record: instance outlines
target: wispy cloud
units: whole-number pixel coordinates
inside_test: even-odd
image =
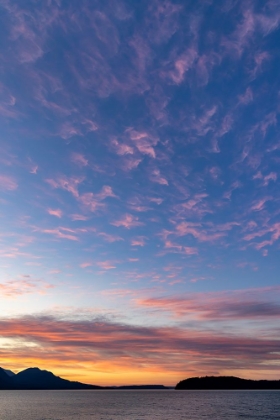
[[[79,153],[73,153],[71,156],[71,158],[72,162],[79,166],[84,167],[88,165],[88,161],[83,154]]]
[[[78,189],[79,184],[83,183],[84,178],[82,177],[70,177],[68,178],[64,176],[62,176],[55,179],[46,179],[46,181],[52,188],[57,189],[61,189],[69,192],[76,198],[78,198],[79,194]]]
[[[63,214],[63,211],[60,209],[47,209],[47,212],[51,215],[56,217],[61,218]]]
[[[111,270],[116,268],[116,263],[112,261],[107,260],[105,261],[100,261],[96,263],[97,266],[104,270]]]
[[[280,316],[280,303],[273,295],[279,291],[279,287],[266,288],[240,291],[200,293],[190,295],[169,297],[140,299],[136,302],[141,306],[148,307],[154,310],[158,310],[170,312],[177,317],[183,317],[208,321],[222,322],[226,320],[239,320],[241,321],[257,319],[272,318],[278,319]]]
[[[12,176],[4,175],[0,175],[0,189],[6,191],[13,191],[17,189],[18,187],[18,185],[16,181]]]
[[[139,221],[139,218],[130,214],[125,214],[118,220],[111,222],[112,225],[119,227],[124,227],[127,229],[128,229],[139,226],[143,226],[144,224],[144,223]]]
[[[78,231],[74,229],[63,227],[59,227],[54,229],[49,229],[35,228],[34,231],[41,232],[41,233],[51,235],[58,239],[66,239],[72,241],[78,241],[79,239],[77,235]]]
[[[92,266],[94,264],[90,262],[83,262],[85,263],[81,263],[80,266],[82,268],[87,268]]]
[[[0,283],[0,296],[3,298],[10,298],[14,299],[24,295],[31,294],[45,294],[50,289],[54,288],[55,286],[51,284],[38,279],[36,280],[28,275],[14,280],[10,280]]]
[[[99,232],[98,235],[99,236],[103,238],[106,242],[110,243],[119,242],[117,241],[122,241],[125,240],[121,237],[117,235],[114,235],[103,232]]]
[[[130,139],[134,142],[135,147],[137,148],[140,153],[150,156],[151,158],[155,158],[156,157],[156,153],[154,147],[155,146],[156,146],[158,142],[158,138],[146,132],[141,132],[134,130],[129,130],[129,135]]]
[[[147,238],[143,236],[139,236],[134,238],[131,240],[131,245],[134,246],[141,246],[141,247],[145,246],[146,240]]]
[[[156,169],[155,168],[152,172],[150,177],[151,181],[157,183],[161,185],[165,185],[167,186],[169,185],[167,179],[163,176],[161,175],[160,170]]]
[[[168,75],[173,82],[177,84],[179,84],[183,82],[186,72],[193,66],[196,59],[198,55],[198,53],[195,48],[191,48],[188,50],[179,57],[176,60],[174,64],[174,69],[169,72]]]
[[[79,196],[78,200],[84,208],[92,212],[94,212],[99,209],[105,206],[104,202],[102,201],[109,197],[116,198],[118,197],[113,193],[113,189],[109,186],[103,186],[101,191],[100,192],[95,194],[90,192],[91,193],[85,193]]]

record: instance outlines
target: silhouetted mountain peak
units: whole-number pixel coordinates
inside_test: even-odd
[[[10,371],[6,372],[3,368],[0,368],[0,389],[68,389],[100,389],[101,387],[93,385],[84,384],[79,382],[74,382],[66,380],[54,375],[52,372],[46,370],[42,370],[37,367],[32,367],[24,370],[16,374]]]
[[[6,374],[10,377],[12,377],[16,374],[10,370],[4,369],[3,369]]]
[[[52,372],[46,370],[42,370],[37,367],[30,367],[32,368],[28,368],[18,373],[16,376],[19,377],[24,378],[22,377],[29,378],[34,378],[32,379],[41,378],[58,378],[60,377],[56,377]]]
[[[6,373],[4,369],[0,367],[0,389],[11,389],[13,386],[12,382],[12,378]]]

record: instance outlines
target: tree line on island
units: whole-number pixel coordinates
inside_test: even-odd
[[[181,381],[176,385],[175,389],[178,390],[280,390],[280,380],[255,380],[243,379],[238,377],[230,376],[207,376],[205,377],[195,377],[186,379]]]
[[[125,390],[139,390],[143,389],[150,390],[161,390],[174,389],[171,387],[166,387],[162,385],[131,385],[115,387],[105,387],[66,380],[56,376],[51,372],[37,368],[28,368],[16,374],[14,372],[0,368],[0,390],[104,390],[108,389]],[[269,390],[280,390],[280,380],[249,380],[231,376],[207,376],[205,377],[195,377],[186,379],[181,381],[175,386],[175,390]]]

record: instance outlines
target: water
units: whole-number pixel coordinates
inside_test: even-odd
[[[172,390],[164,391],[142,391],[0,391],[0,420],[7,420],[146,420],[152,420],[156,419],[163,420],[235,420],[239,419],[250,420],[280,420],[280,391],[176,391]]]

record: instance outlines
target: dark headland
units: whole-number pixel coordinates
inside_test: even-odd
[[[175,390],[280,390],[280,380],[249,380],[231,376],[208,376],[204,377],[195,377],[187,379],[181,381],[176,385]]]
[[[104,387],[65,380],[55,375],[51,372],[37,368],[29,368],[16,374],[11,371],[0,368],[0,390],[91,390],[114,389],[165,389],[169,388],[162,385],[137,385],[114,387]]]

